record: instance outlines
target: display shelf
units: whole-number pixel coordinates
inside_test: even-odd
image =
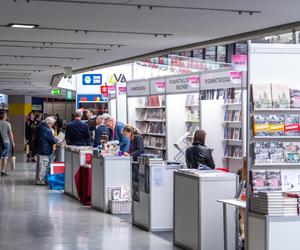
[[[199,106],[199,104],[195,104],[193,105],[185,105],[185,107],[190,108],[194,108],[192,107],[198,108]]]
[[[300,113],[300,109],[299,108],[291,109],[293,108],[281,109],[277,109],[271,108],[273,109],[256,109],[252,110],[252,114],[269,113],[294,113],[298,114]]]
[[[200,123],[199,119],[198,121],[187,120],[184,122],[189,123]]]
[[[253,163],[253,168],[293,168],[300,167],[300,163],[255,163],[254,165]]]
[[[166,148],[163,148],[151,146],[143,146],[148,149],[152,149],[157,150],[166,151]]]
[[[222,157],[225,159],[239,160],[243,160],[243,157],[237,157],[227,156]]]
[[[154,133],[148,132],[150,133],[146,132],[148,133],[142,133],[142,135],[155,136],[162,137],[166,137],[166,134]]]
[[[224,121],[223,124],[224,127],[228,126],[226,127],[237,128],[242,128],[242,122],[240,121]]]
[[[158,120],[152,119],[148,119],[146,120],[136,120],[136,122],[159,122],[164,123],[167,121],[163,120]]]
[[[241,145],[242,146],[243,145],[243,141],[241,140],[227,139],[223,139],[223,142],[226,143],[230,144],[231,145]]]
[[[165,109],[165,106],[145,106],[143,107],[136,107],[136,109]]]
[[[260,141],[291,141],[300,140],[300,136],[254,136],[251,142],[254,143]]]

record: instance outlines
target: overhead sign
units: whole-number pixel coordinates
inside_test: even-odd
[[[68,90],[66,92],[66,100],[72,100],[72,91]]]
[[[233,69],[236,71],[247,71],[247,55],[232,55],[231,60],[232,66],[233,64]]]
[[[165,93],[166,89],[166,79],[164,78],[160,78],[162,79],[158,79],[150,80],[150,95],[161,95]]]
[[[82,77],[82,84],[85,85],[102,85],[102,74],[83,74]]]
[[[113,74],[108,77],[107,84],[110,85],[114,85],[116,83],[120,82],[124,83],[128,81],[127,80],[125,76],[125,74],[114,74],[116,73]]]
[[[199,90],[200,79],[200,75],[185,75],[177,77],[167,79],[166,84],[166,93],[169,94],[183,93],[192,92],[198,92]]]
[[[103,97],[103,95],[99,94],[95,95],[91,94],[86,94],[88,95],[77,95],[77,101],[78,103],[93,102],[106,102],[108,101],[107,98]]]
[[[51,89],[51,94],[54,95],[60,95],[61,94],[61,90],[59,89],[53,89],[52,91]]]
[[[128,97],[132,96],[148,96],[150,94],[149,89],[149,81],[147,80],[142,80],[144,81],[140,81],[128,82],[127,85],[127,95]]]
[[[201,90],[217,89],[234,88],[242,87],[242,76],[241,72],[233,71],[226,70],[226,71],[213,72],[209,73],[210,72],[201,74]]]

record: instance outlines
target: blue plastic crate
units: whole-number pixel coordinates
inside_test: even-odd
[[[64,190],[64,174],[57,174],[51,175],[50,173],[47,177],[48,181],[48,185],[50,189],[55,190]]]

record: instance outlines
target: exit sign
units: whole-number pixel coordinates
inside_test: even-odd
[[[60,95],[61,94],[61,90],[59,89],[53,89],[51,92],[52,95]]]

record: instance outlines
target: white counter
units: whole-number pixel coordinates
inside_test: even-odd
[[[124,156],[120,157],[116,156],[92,156],[92,188],[91,203],[92,207],[99,210],[104,212],[108,212],[108,198],[107,191],[108,187],[127,187],[131,189],[131,157]]]

